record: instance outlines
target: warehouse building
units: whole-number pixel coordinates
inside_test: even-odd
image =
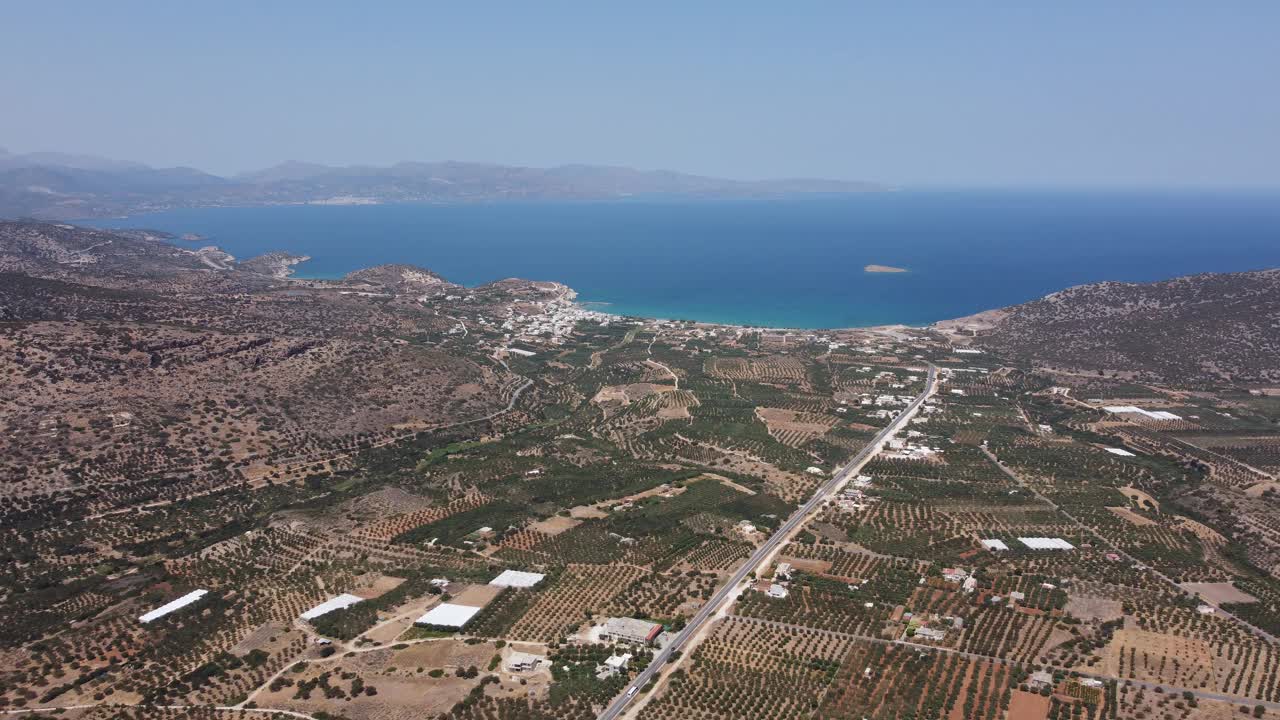
[[[481,608],[450,603],[441,603],[414,621],[419,625],[461,629],[479,612]]]
[[[606,622],[600,637],[606,641],[618,641],[641,645],[651,644],[663,630],[663,625],[649,621],[630,618],[609,618]]]
[[[512,570],[505,570],[488,583],[493,586],[523,588],[530,588],[535,586],[545,578],[543,574]]]

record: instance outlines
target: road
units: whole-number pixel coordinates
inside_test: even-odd
[[[735,591],[751,572],[756,569],[815,512],[820,509],[829,497],[861,469],[865,462],[877,453],[888,439],[901,429],[933,392],[936,384],[937,368],[930,364],[924,391],[918,396],[887,426],[878,433],[865,447],[818,489],[810,500],[794,512],[749,558],[693,617],[673,640],[655,655],[654,659],[636,678],[624,693],[619,696],[598,716],[599,720],[615,720],[639,694],[639,690],[659,673],[676,651],[684,645]]]
[[[670,375],[674,381],[674,388],[679,391],[679,376],[670,368],[664,364],[648,358],[645,362],[660,368]],[[654,343],[659,336],[661,332],[655,332],[654,336],[651,340],[647,348],[647,354],[652,356],[652,347]]]

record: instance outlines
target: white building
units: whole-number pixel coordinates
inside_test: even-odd
[[[946,636],[946,632],[945,630],[926,627],[922,627],[917,629],[914,636],[917,638],[930,639],[928,640],[940,641],[944,640]]]
[[[511,570],[505,570],[490,581],[489,585],[504,587],[529,588],[535,586],[545,578],[544,574],[535,573]]]
[[[1019,537],[1018,540],[1029,549],[1036,550],[1073,550],[1074,546],[1068,542],[1060,538],[1034,537]]]
[[[631,618],[608,618],[605,623],[600,636],[603,641],[619,641],[642,645],[650,644],[663,631],[663,626],[650,621]]]
[[[610,656],[605,662],[597,667],[597,679],[603,679],[617,675],[627,669],[632,655],[628,653]]]
[[[347,593],[343,593],[328,600],[308,610],[299,617],[304,620],[311,620],[338,609],[344,609],[358,603],[364,601],[361,597]]]
[[[1157,420],[1174,421],[1183,419],[1180,416],[1166,411],[1150,411],[1132,405],[1128,406],[1104,406],[1103,410],[1112,414],[1136,414],[1152,420]]]
[[[546,657],[529,653],[514,651],[509,657],[506,664],[507,670],[513,672],[525,672],[534,670],[544,661]]]
[[[482,609],[478,607],[466,606],[450,603],[441,603],[417,619],[414,623],[421,625],[444,627],[461,629]]]
[[[139,617],[139,622],[144,624],[149,623],[195,602],[207,594],[208,590],[199,589],[190,592],[180,597],[146,613]]]

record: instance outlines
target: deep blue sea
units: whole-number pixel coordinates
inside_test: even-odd
[[[739,201],[636,200],[611,202],[532,202],[462,205],[301,206],[189,209],[91,223],[105,227],[144,227],[177,233],[197,233],[241,259],[277,249],[314,258],[296,268],[298,276],[328,278],[380,263],[411,263],[431,269],[456,282],[472,285],[509,277],[562,281],[580,292],[580,300],[603,303],[598,309],[624,314],[782,327],[845,327],[892,323],[923,324],[1029,300],[1072,285],[1104,280],[1149,281],[1208,271],[1237,271],[1280,266],[1280,193],[1136,193],[937,191]],[[910,270],[901,274],[867,274],[866,264],[896,265]]]

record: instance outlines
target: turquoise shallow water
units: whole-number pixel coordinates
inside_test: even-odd
[[[1025,301],[1072,285],[1103,280],[1148,281],[1201,272],[1246,270],[1280,266],[1280,193],[1162,193],[994,192],[910,192],[750,201],[651,200],[586,203],[506,203],[469,205],[301,206],[189,209],[91,223],[102,227],[146,227],[178,233],[197,233],[242,259],[275,249],[313,257],[296,268],[299,276],[332,277],[375,264],[394,262],[418,264],[468,286],[508,277],[564,281],[601,309],[624,314],[787,327],[844,327],[891,323],[922,324]],[[862,270],[867,263],[906,267],[908,274],[868,274]]]

